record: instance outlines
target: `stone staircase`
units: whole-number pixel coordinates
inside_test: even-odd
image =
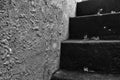
[[[96,14],[86,15],[74,17],[69,19],[69,35],[68,39],[62,42],[61,45],[60,63],[59,68],[52,76],[51,80],[120,80],[120,27],[120,13],[118,12],[114,12],[116,13],[112,13]]]

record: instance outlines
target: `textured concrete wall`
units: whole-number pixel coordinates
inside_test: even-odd
[[[66,0],[67,2],[67,8],[66,6],[67,10],[67,13],[69,17],[75,17],[76,7],[77,2],[87,1],[85,0]]]

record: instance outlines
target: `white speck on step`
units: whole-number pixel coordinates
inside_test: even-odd
[[[84,67],[84,71],[88,72],[88,68],[86,67]]]

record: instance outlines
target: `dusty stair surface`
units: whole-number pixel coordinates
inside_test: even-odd
[[[114,40],[115,41],[111,40],[99,40],[95,41],[93,40],[83,41],[85,40],[77,41],[69,41],[71,40],[62,42],[61,47],[60,69],[71,71],[88,72],[92,73],[109,74],[120,74],[120,53],[119,55],[120,51],[120,41]]]
[[[51,80],[120,80],[120,76],[118,75],[105,74],[103,75],[104,74],[100,75],[102,74],[92,73],[93,74],[89,73],[83,73],[73,72],[64,70],[60,70],[58,71],[53,75],[55,76],[52,76]]]
[[[106,24],[110,24],[109,23],[115,27],[112,27],[110,28],[114,30],[114,32],[109,32],[102,30],[96,31],[96,29],[91,31],[91,27],[95,28],[97,27],[89,26],[85,25],[84,22],[80,24],[84,24],[83,26],[78,26],[76,25],[73,27],[74,29],[69,30],[69,36],[68,40],[62,42],[61,45],[61,52],[59,70],[52,76],[51,80],[88,80],[86,79],[93,80],[119,80],[120,72],[120,39],[119,28],[115,26],[119,25],[119,22],[118,24],[113,22],[114,23],[109,22],[107,23],[106,21]],[[80,29],[82,29],[85,27],[85,29],[84,28],[83,33],[85,32],[86,33],[84,30],[87,29],[88,29],[87,36],[87,38],[84,38],[85,35],[76,37],[75,35],[79,35],[80,33],[79,34],[80,27],[84,27]],[[107,16],[111,17],[111,15],[116,17],[119,16],[119,12],[118,14],[105,14],[105,16]],[[59,72],[60,71],[64,72],[60,74],[57,75],[61,75],[65,73],[67,75],[65,76],[56,76],[57,72]],[[90,17],[90,24],[88,25],[91,25],[91,18],[95,17],[99,17],[100,16],[95,16],[91,15],[93,16],[88,16],[87,18]],[[100,39],[96,39],[92,37],[96,37],[97,35],[99,38]],[[73,37],[71,37],[71,34],[75,34]],[[74,72],[77,76],[73,75],[70,74],[73,74]],[[88,76],[89,74],[89,77],[85,78],[85,76]],[[81,75],[83,76],[84,74],[84,77],[80,77]],[[73,26],[69,25],[71,29],[71,27]],[[69,75],[71,75],[71,78],[70,76],[66,76]],[[94,23],[96,20],[92,22]],[[97,77],[94,75],[98,75]],[[81,20],[80,18],[78,21],[78,23],[80,19]],[[102,26],[98,27],[101,28],[101,27]],[[95,33],[94,31],[95,31],[97,32]],[[63,71],[65,70],[66,72]],[[76,74],[81,74],[79,75]],[[101,15],[100,17],[102,17]],[[85,18],[87,17],[83,17]],[[75,22],[74,24],[76,24]],[[92,36],[91,34],[92,32]],[[94,32],[95,34],[93,34]],[[75,29],[76,28],[78,29]]]
[[[118,4],[120,1],[116,0],[117,1],[117,5],[114,1],[113,7],[110,7],[111,3],[115,0],[102,0],[105,1],[110,1],[109,5],[104,4],[102,5],[98,3],[99,4],[94,4],[97,3],[96,0],[90,0],[78,4],[77,7],[76,17],[70,18],[69,21],[69,35],[67,40],[62,42],[61,45],[61,49],[60,60],[59,69],[52,75],[51,80],[120,80],[120,12],[120,8]],[[101,10],[102,7],[103,9],[103,11],[99,11]],[[92,4],[94,6],[90,7]],[[91,8],[88,10],[86,9]],[[88,6],[84,6],[87,5],[89,5]]]
[[[70,18],[69,27],[69,39],[74,40],[79,40],[84,39],[84,38],[87,34],[87,37],[91,39],[93,37],[98,37],[103,40],[108,40],[112,39],[110,40],[120,39],[120,35],[119,37],[120,33],[120,14],[119,12],[117,13],[108,13],[100,15],[95,14],[95,15],[80,16],[78,17]]]
[[[120,0],[85,0],[82,2],[77,3],[76,12],[76,16],[77,16],[92,15],[98,13],[99,12],[103,14],[106,13],[111,13],[111,11],[119,12],[120,10]]]

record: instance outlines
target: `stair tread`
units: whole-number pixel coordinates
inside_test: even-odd
[[[101,15],[91,15],[78,17],[70,18],[69,23],[69,35],[68,39],[76,39],[74,40],[78,39],[80,40],[85,38],[85,36],[90,39],[94,37],[98,37],[99,39],[106,40],[120,40],[120,27],[119,29],[120,23],[119,24],[120,20],[119,18],[120,16],[120,11],[119,13],[115,13],[113,14],[107,13],[100,16]]]
[[[89,80],[87,79],[92,80],[119,80],[120,78],[120,74],[112,75],[114,74],[100,74],[92,73],[94,74],[90,73],[84,73],[86,74],[83,73],[73,72],[62,70],[58,70],[54,75],[53,73],[51,80],[56,80],[57,79],[58,80]],[[54,79],[54,78],[55,78],[55,79]]]
[[[88,1],[79,2],[77,3],[76,12],[76,16],[89,15],[93,14],[97,14],[98,12],[103,13],[107,13],[112,11],[119,12],[120,10],[120,4],[119,6],[120,2],[119,0],[86,0]]]
[[[61,43],[119,43],[120,41],[120,40],[66,40]]]
[[[71,17],[74,18],[79,18],[92,17],[97,17],[98,16],[99,17],[107,15],[119,15],[120,13],[120,12],[116,12],[114,13],[110,13],[98,14],[94,14],[81,16]]]

